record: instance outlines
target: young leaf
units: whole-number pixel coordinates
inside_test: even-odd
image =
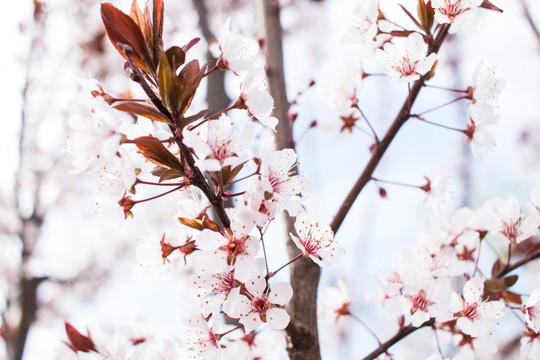
[[[152,48],[154,59],[158,59],[162,51],[163,46],[162,45],[163,23],[164,4],[162,0],[153,0],[153,32],[152,30],[153,37],[152,44]]]
[[[506,286],[508,288],[512,286],[516,283],[518,279],[518,275],[513,275],[504,278],[504,283]]]
[[[492,3],[488,0],[484,0],[480,7],[483,8],[490,10],[496,11],[502,13],[503,11],[503,10],[499,8]]]
[[[207,110],[203,110],[196,114],[188,117],[183,118],[181,121],[181,128],[183,128],[188,125],[194,122],[207,115],[210,111],[211,110],[205,109]]]
[[[161,97],[165,106],[172,114],[176,119],[180,111],[180,102],[181,92],[180,94],[181,85],[175,73],[172,69],[168,59],[166,53],[162,51],[160,58],[158,69],[158,83]]]
[[[522,300],[521,295],[511,292],[508,291],[503,294],[503,298],[507,301],[513,303],[521,305],[522,304]]]
[[[190,42],[182,47],[182,49],[186,54],[190,48],[197,44],[200,40],[200,38],[196,37],[198,38],[193,38]]]
[[[185,63],[185,59],[186,55],[184,50],[181,48],[177,46],[173,46],[166,50],[166,52],[167,58],[171,67],[175,73],[178,68]]]
[[[423,29],[421,25],[414,17],[403,5],[399,4],[399,5],[406,14],[414,23],[418,28]]]
[[[189,107],[201,80],[202,80],[207,67],[209,63],[206,64],[199,68],[199,64],[197,60],[193,60],[186,64],[178,76],[179,85],[182,90],[180,97],[180,107],[178,115],[183,117],[183,115]]]
[[[152,59],[150,55],[149,50],[141,30],[135,21],[129,16],[119,10],[109,3],[103,3],[101,6],[101,15],[108,37],[119,53],[126,59],[128,58],[123,50],[117,45],[123,44],[132,48],[134,53],[135,62],[140,69],[149,74],[154,67]]]
[[[117,110],[143,116],[155,121],[163,122],[168,124],[172,124],[171,120],[166,116],[157,110],[154,105],[144,104],[139,102],[131,101],[117,101],[111,106]]]
[[[170,152],[158,139],[152,136],[143,136],[135,139],[137,147],[142,155],[150,161],[158,166],[163,167],[169,169],[174,169],[178,170],[183,173],[183,167],[177,157]]]
[[[70,324],[67,322],[65,322],[65,328],[69,343],[66,344],[76,353],[80,351],[85,352],[97,351],[94,343],[92,339],[89,334],[88,336],[83,335],[78,331]]]
[[[238,174],[241,170],[245,164],[241,164],[231,169],[231,166],[227,166],[222,169],[222,180],[224,185],[229,184]]]
[[[202,220],[198,219],[192,219],[183,217],[179,217],[178,219],[180,223],[194,229],[202,231],[204,228]]]

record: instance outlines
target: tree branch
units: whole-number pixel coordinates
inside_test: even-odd
[[[421,328],[429,326],[433,326],[435,322],[433,318],[418,327],[416,327],[409,325],[400,329],[395,335],[385,342],[383,343],[376,349],[364,358],[362,360],[373,360],[384,353],[388,352],[388,349],[404,338]]]
[[[286,330],[288,338],[287,350],[291,360],[321,360],[318,337],[317,322],[317,297],[320,268],[310,259],[303,257],[290,265],[290,281],[295,295],[287,305],[287,310],[291,318],[290,322]],[[280,10],[275,0],[259,0],[258,4],[263,26],[266,61],[266,68],[269,90],[275,102],[275,107],[273,113],[279,120],[275,135],[277,149],[294,148],[292,129],[288,114],[289,104],[286,91],[282,42],[282,29],[280,21]],[[299,251],[290,238],[289,233],[294,231],[294,224],[293,219],[285,214],[284,218],[285,222],[284,235],[288,240],[287,247],[289,258],[293,258]]]
[[[411,89],[398,114],[382,140],[376,145],[371,158],[358,179],[343,202],[335,216],[330,226],[334,232],[338,231],[354,202],[362,190],[372,177],[373,173],[378,165],[389,146],[403,125],[410,117],[410,111],[421,89],[424,85],[425,80],[425,76],[420,79],[415,81]],[[428,54],[437,53],[448,33],[449,25],[444,25],[440,30],[435,39],[428,47]]]
[[[510,265],[503,268],[495,277],[497,278],[501,278],[511,272],[533,260],[540,258],[540,250],[537,250],[537,251]]]

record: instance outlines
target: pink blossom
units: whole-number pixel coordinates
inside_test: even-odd
[[[278,283],[269,288],[264,277],[260,276],[255,279],[245,283],[245,287],[247,291],[246,295],[240,295],[240,288],[236,288],[231,291],[227,300],[227,305],[224,305],[224,309],[229,316],[240,319],[239,321],[244,327],[246,333],[249,333],[266,321],[273,330],[282,330],[288,325],[290,318],[287,312],[280,306],[287,303],[291,298],[293,293],[290,285],[284,282]]]
[[[463,291],[463,298],[456,293],[452,293],[451,302],[451,309],[458,318],[457,325],[463,333],[467,334],[473,337],[485,337],[492,334],[494,328],[494,324],[491,320],[500,319],[504,314],[503,310],[505,306],[503,302],[497,301],[482,301],[482,296],[484,288],[484,282],[478,277],[474,277],[465,284]]]
[[[298,237],[292,234],[290,234],[295,244],[302,252],[303,256],[309,257],[320,266],[326,266],[339,260],[346,253],[343,248],[335,246],[333,236],[333,232],[329,226],[317,223],[311,223],[308,218],[305,212],[298,214],[294,226]]]
[[[482,4],[483,0],[432,0],[432,6],[435,11],[435,20],[441,24],[446,23],[453,23],[462,22],[464,17],[471,8],[479,6]]]
[[[377,49],[376,54],[378,60],[384,67],[383,69],[386,74],[397,79],[402,82],[411,82],[419,79],[431,69],[436,59],[436,54],[432,53],[426,57],[425,52],[425,44],[422,36],[418,33],[412,33],[407,38],[405,43],[398,46],[388,42],[383,45],[383,50]]]
[[[218,60],[218,66],[232,70],[236,75],[248,71],[257,66],[259,66],[256,61],[256,56],[259,50],[259,45],[255,40],[245,37],[231,30],[231,19],[229,18],[223,27],[218,40],[221,54]]]

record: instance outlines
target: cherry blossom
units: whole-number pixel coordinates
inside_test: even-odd
[[[290,284],[283,282],[274,285],[268,289],[266,281],[262,275],[250,281],[246,282],[245,287],[248,294],[242,295],[238,287],[233,289],[230,293],[227,299],[228,305],[223,307],[227,309],[227,314],[232,317],[241,319],[239,321],[244,327],[246,333],[249,333],[263,323],[267,323],[273,330],[282,330],[288,325],[290,318],[286,311],[280,307],[286,304],[291,298],[293,293]]]
[[[333,236],[333,232],[329,226],[317,223],[311,223],[308,218],[306,212],[298,213],[294,226],[298,237],[292,234],[290,234],[295,244],[302,252],[303,256],[309,257],[320,266],[327,266],[339,260],[345,253],[345,249],[335,246]]]
[[[482,119],[484,123],[489,124],[495,123],[498,118],[496,111],[498,107],[498,98],[504,86],[504,82],[500,79],[496,77],[496,73],[493,66],[485,66],[481,63],[480,63],[473,74],[472,79],[472,84],[467,88],[472,101],[470,106],[471,116],[476,120]]]
[[[499,301],[482,301],[482,296],[484,288],[484,282],[478,277],[474,277],[465,284],[463,291],[463,298],[453,291],[450,301],[451,309],[457,316],[457,325],[464,333],[474,337],[484,337],[492,334],[494,328],[494,324],[491,320],[500,319],[504,314],[503,310],[505,305]]]
[[[417,80],[423,75],[430,71],[436,59],[436,53],[431,53],[426,58],[425,51],[425,44],[422,36],[418,33],[412,33],[407,38],[405,44],[395,45],[389,42],[384,44],[383,50],[377,48],[376,55],[378,60],[384,67],[383,69],[386,74],[397,79],[402,82],[411,82]]]
[[[237,104],[238,108],[246,108],[249,115],[255,118],[268,128],[274,130],[278,122],[277,118],[270,116],[270,114],[274,106],[274,101],[267,88],[265,74],[262,68],[257,68],[249,71],[245,76],[240,88],[241,94]]]
[[[446,23],[463,23],[465,16],[471,9],[471,8],[480,6],[484,0],[432,0],[432,6],[435,11],[435,20],[441,24]]]
[[[491,230],[494,237],[503,241],[508,241],[511,243],[519,243],[527,239],[538,232],[538,228],[540,225],[540,219],[536,216],[525,216],[522,211],[519,203],[515,197],[509,196],[507,202],[492,200],[492,208],[494,212],[493,225]]]
[[[533,330],[538,333],[540,332],[540,289],[535,289],[530,295],[526,303],[525,308],[526,317],[527,325]]]
[[[326,307],[332,311],[328,314],[332,316],[333,320],[338,321],[342,316],[351,314],[349,309],[351,302],[349,292],[343,280],[339,279],[336,286],[324,288],[321,294],[321,300]]]
[[[296,153],[291,148],[278,151],[270,151],[263,155],[261,160],[259,181],[269,181],[272,188],[272,190],[268,196],[273,198],[277,202],[279,209],[285,209],[291,216],[295,216],[298,212],[302,210],[299,194],[305,195],[311,188],[304,176],[300,175],[290,175],[290,171],[296,165]],[[267,180],[262,180],[263,177]]]
[[[216,312],[212,316],[212,325],[210,328],[207,322],[200,313],[192,312],[187,314],[185,321],[187,327],[187,341],[191,351],[195,351],[195,356],[191,357],[201,360],[213,360],[219,358],[220,347],[218,342],[219,338],[218,334],[219,328],[219,316]]]
[[[218,60],[218,65],[219,67],[232,70],[237,75],[250,70],[254,67],[258,65],[256,61],[256,56],[259,50],[259,46],[257,41],[243,36],[231,30],[231,19],[229,18],[223,27],[218,40],[221,54]]]
[[[354,10],[351,27],[348,32],[343,38],[342,41],[347,44],[353,44],[365,48],[374,48],[374,42],[378,29],[377,22],[379,14],[378,5],[378,0],[367,0],[360,3],[359,7]]]
[[[257,269],[255,257],[259,250],[259,243],[257,238],[249,234],[253,224],[248,221],[232,221],[230,229],[226,229],[221,233],[206,229],[199,234],[196,241],[198,248],[206,252],[198,257],[199,266],[212,273],[218,273],[226,270],[228,266],[234,266],[239,275],[250,276]]]
[[[200,128],[198,128],[197,134],[185,128],[183,132],[184,142],[186,145],[194,149],[197,155],[196,165],[202,170],[211,171],[220,171],[223,167],[230,166],[235,166],[249,159],[245,156],[239,156],[239,153],[246,148],[252,138],[253,128],[250,124],[244,127],[243,131],[233,135],[233,124],[229,117],[222,115],[218,120],[211,120],[203,129],[207,130],[206,134],[202,134]]]
[[[95,98],[89,94],[100,86],[95,79],[81,80],[81,84],[82,88],[81,93],[77,95],[74,101],[74,106],[75,110],[69,118],[68,125],[68,131],[66,148],[71,158],[72,167],[71,171],[74,175],[86,171],[93,171],[100,168],[108,161],[114,157],[120,145],[120,142],[123,136],[120,129],[122,124],[121,117],[112,115],[108,110],[106,105],[102,98]]]
[[[537,334],[529,333],[521,338],[520,345],[520,355],[519,360],[535,360],[540,358],[540,336]]]
[[[215,273],[205,273],[195,274],[190,277],[190,280],[195,287],[197,299],[201,301],[201,306],[200,310],[203,316],[207,316],[211,313],[217,310],[217,309],[225,300],[227,296],[234,287],[235,283],[234,274],[231,267],[226,271]]]

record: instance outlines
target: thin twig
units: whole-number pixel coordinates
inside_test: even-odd
[[[330,225],[335,234],[338,231],[345,218],[359,194],[372,177],[372,175],[392,141],[405,122],[410,118],[410,113],[411,107],[418,95],[421,89],[424,85],[424,77],[414,82],[406,99],[394,121],[388,130],[383,139],[379,142],[375,148],[371,158],[356,182],[343,202]],[[448,32],[449,25],[444,25],[439,32],[433,44],[429,46],[427,54],[437,53]]]

